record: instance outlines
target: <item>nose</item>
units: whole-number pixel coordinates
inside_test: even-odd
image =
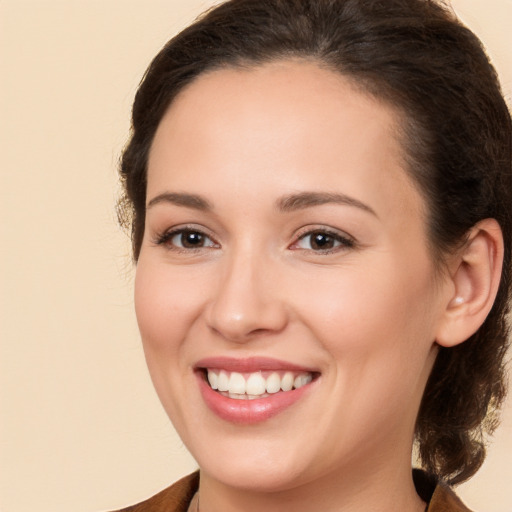
[[[243,254],[232,255],[228,260],[223,262],[223,268],[219,274],[214,295],[207,306],[206,317],[209,328],[217,334],[227,340],[238,343],[244,343],[258,336],[268,334],[281,332],[285,327],[288,321],[287,309],[279,289],[281,284],[277,278],[275,266],[263,257],[247,252]]]

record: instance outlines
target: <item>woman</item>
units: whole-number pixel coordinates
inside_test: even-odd
[[[149,370],[163,406],[199,466],[199,471],[129,511],[431,511],[468,511],[447,485],[470,479],[484,460],[484,435],[496,426],[496,412],[505,395],[503,362],[507,343],[507,304],[511,291],[511,119],[493,70],[477,38],[442,5],[425,0],[234,0],[216,7],[168,43],[150,65],[133,104],[133,133],[123,156],[121,172],[127,194],[120,209],[131,229],[137,270],[135,291],[136,311]],[[417,448],[422,471],[410,469],[413,443]]]

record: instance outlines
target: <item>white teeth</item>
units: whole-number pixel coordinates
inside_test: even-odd
[[[229,387],[228,389],[230,393],[239,394],[246,394],[246,383],[245,379],[242,374],[236,372],[232,372],[229,379]]]
[[[236,399],[240,399],[238,400],[245,399],[246,399],[246,395],[245,394],[233,393],[229,392],[228,394],[229,398]]]
[[[229,378],[227,374],[224,370],[219,371],[218,382],[218,390],[221,391],[228,391],[229,389]]]
[[[309,374],[304,374],[296,377],[294,381],[294,387],[297,389],[307,384],[312,381],[312,376]]]
[[[218,374],[210,370],[208,370],[208,375],[207,373],[208,381],[212,389],[217,390],[218,388]]]
[[[294,380],[294,376],[292,372],[286,372],[281,381],[281,390],[285,391],[289,391],[293,388]]]
[[[272,394],[277,392],[281,390],[281,380],[279,374],[274,372],[267,378],[266,383],[266,388],[267,392]]]
[[[249,395],[261,395],[265,393],[266,389],[266,384],[265,380],[261,374],[261,371],[256,373],[252,373],[249,377],[246,382],[246,393]]]
[[[262,371],[258,371],[250,374],[244,374],[237,372],[228,372],[224,370],[217,370],[207,369],[207,379],[212,389],[217,390],[223,394],[233,399],[249,399],[249,400],[267,397],[280,391],[287,392],[304,386],[312,381],[313,377],[311,373],[301,373],[297,374],[291,371],[286,372],[283,374],[276,371],[271,373],[265,371],[267,378],[263,376]]]

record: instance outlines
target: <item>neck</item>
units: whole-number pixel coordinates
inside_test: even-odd
[[[284,510],[292,510],[296,512],[359,512],[395,512],[399,510],[405,512],[424,512],[425,504],[416,493],[409,459],[399,468],[388,464],[384,467],[373,467],[364,471],[358,471],[352,466],[346,474],[329,474],[310,482],[306,482],[289,489],[270,491],[262,491],[250,489],[242,489],[222,483],[213,476],[202,471],[200,481],[200,512],[262,512],[280,512]]]

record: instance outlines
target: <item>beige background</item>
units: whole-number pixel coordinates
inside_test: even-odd
[[[1,309],[0,400],[0,512],[95,512],[139,501],[195,468],[194,463],[174,433],[155,396],[147,374],[133,313],[132,276],[128,241],[115,224],[114,204],[117,193],[116,162],[128,132],[130,107],[134,92],[148,61],[169,37],[214,2],[191,0],[0,0],[0,127],[1,131],[0,236]],[[512,506],[509,488],[512,481],[512,405],[510,400],[503,423],[482,472],[459,491],[471,506],[482,512],[511,512]],[[512,0],[457,0],[453,4],[469,25],[485,40],[499,70],[510,103],[512,87]]]

